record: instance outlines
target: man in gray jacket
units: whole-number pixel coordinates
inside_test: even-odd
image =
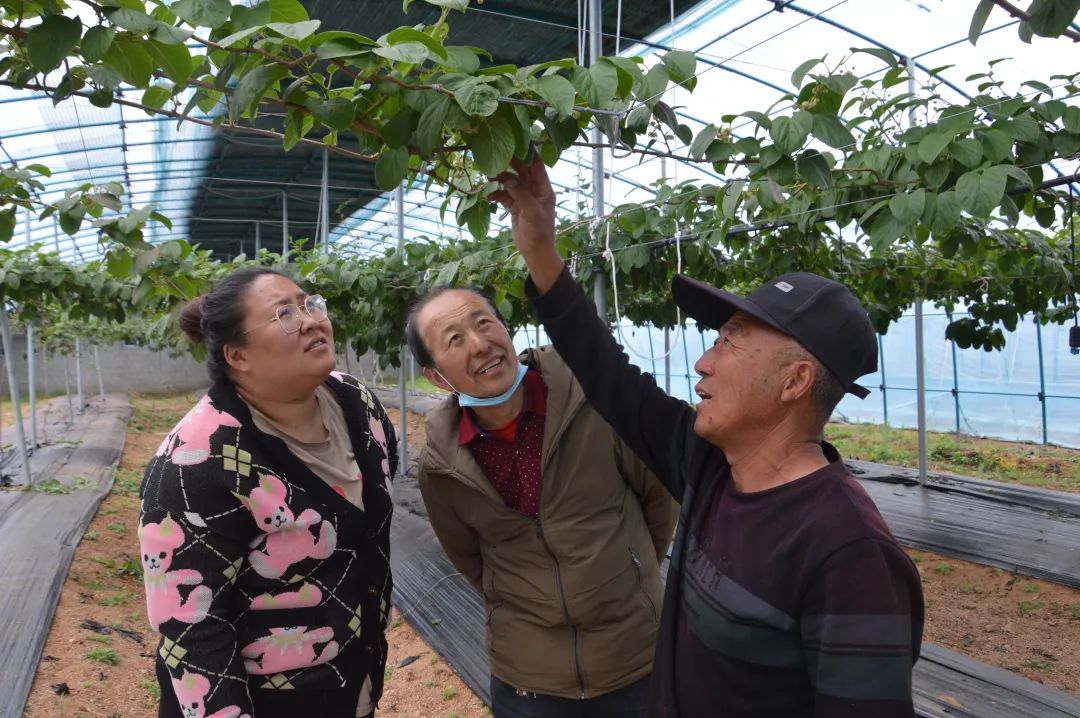
[[[494,714],[499,718],[644,716],[662,593],[659,570],[676,522],[676,507],[669,493],[591,408],[565,364],[549,346],[517,355],[500,314],[487,298],[472,289],[440,288],[423,297],[411,312],[406,334],[410,348],[428,381],[454,394],[426,418],[427,442],[420,469],[420,486],[434,530],[450,560],[485,597]]]

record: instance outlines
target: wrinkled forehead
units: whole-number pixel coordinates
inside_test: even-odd
[[[437,335],[453,331],[465,326],[472,326],[480,316],[498,320],[488,302],[474,292],[466,290],[449,290],[432,299],[422,308],[417,317],[418,327],[422,335]]]
[[[722,332],[732,336],[739,335],[778,345],[801,346],[794,338],[752,315],[740,310],[735,312],[721,328]]]

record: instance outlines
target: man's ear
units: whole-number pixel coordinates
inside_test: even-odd
[[[452,393],[455,391],[451,385],[443,378],[441,374],[431,367],[426,367],[422,369],[423,376],[431,383],[439,388]]]
[[[814,365],[810,361],[800,360],[793,362],[787,369],[785,378],[781,390],[781,401],[788,402],[796,401],[810,392],[816,378]]]
[[[241,346],[224,345],[223,350],[224,358],[228,366],[233,369],[240,372],[246,372],[249,368],[249,363],[246,348]]]

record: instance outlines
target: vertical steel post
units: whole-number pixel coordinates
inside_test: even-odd
[[[32,486],[32,480],[25,436],[17,381],[14,366],[14,355],[6,305],[0,300],[0,338],[4,354],[10,396],[13,412],[13,425],[15,430],[16,446],[23,468],[24,479],[27,487]]]
[[[688,391],[688,397],[692,398],[694,396],[691,375],[691,368],[689,362],[687,346],[686,331],[684,326],[682,333],[682,340],[684,352],[684,360],[686,371],[686,375]]]
[[[889,426],[887,398],[887,385],[885,367],[885,357],[882,338],[879,334],[877,338],[878,344],[879,362],[881,377],[881,383],[879,387],[882,394],[883,406],[883,417],[884,425]]]
[[[82,413],[85,406],[84,392],[83,388],[82,357],[82,351],[81,338],[76,337],[75,344],[76,374],[76,383],[77,395],[78,413]]]
[[[255,222],[255,252],[256,258],[259,254],[261,249],[261,224],[257,219]]]
[[[34,327],[32,322],[28,322],[26,330],[28,381],[29,415],[30,430],[29,435],[30,439],[29,444],[30,451],[37,449],[37,420],[36,403],[37,399],[36,384],[36,372]]]
[[[954,401],[955,432],[960,434],[960,404],[959,395],[958,376],[957,353],[955,340],[950,339],[953,382],[952,393]],[[952,319],[952,313],[947,310],[946,316],[951,325]]]
[[[604,162],[602,144],[603,138],[595,115],[591,132],[591,141],[594,146],[592,153],[593,187],[593,201],[594,217],[598,220],[604,216]],[[596,63],[602,54],[602,0],[589,0],[589,51],[590,66]],[[594,303],[601,319],[607,322],[606,307],[606,291],[605,270],[595,274],[593,289]]]
[[[282,263],[287,263],[288,252],[289,224],[288,201],[288,196],[286,191],[282,191],[282,249],[281,253],[282,259]]]
[[[95,368],[99,392],[99,399],[104,403],[104,395],[103,382],[99,358],[98,346],[95,344],[93,347],[93,352]]]
[[[399,477],[405,477],[408,452],[407,419],[407,383],[406,364],[404,360],[406,352],[403,344],[400,350],[400,366],[399,379],[400,401],[400,427],[398,441],[398,450],[399,454],[398,471]],[[398,252],[403,254],[404,248],[404,182],[398,186],[396,192],[397,238]]]
[[[321,235],[322,248],[324,252],[328,252],[329,222],[329,201],[328,178],[328,150],[324,147],[323,154],[321,189],[321,201],[320,205],[321,213],[320,221],[322,230]]]
[[[670,335],[670,328],[665,328],[663,333],[664,341],[664,365],[665,383],[664,381],[665,392],[670,395],[671,390],[671,386]]]
[[[918,464],[920,485],[927,485],[927,439],[925,386],[923,302],[921,294],[916,297],[915,310],[915,317],[916,325],[915,332],[917,408],[918,443]],[[914,66],[913,58],[909,56],[906,60],[908,76],[908,91],[911,96],[915,95]],[[913,107],[909,115],[909,127],[915,125],[915,111]],[[913,246],[915,242],[914,232],[910,236]]]
[[[1037,337],[1039,376],[1040,389],[1038,396],[1041,406],[1042,438],[1042,442],[1045,446],[1048,442],[1047,407],[1047,401],[1045,387],[1044,361],[1041,330],[1041,326],[1036,318],[1035,322]]]
[[[74,410],[72,398],[70,375],[70,357],[66,354],[63,356],[64,366],[65,391],[68,411],[68,424],[74,424]]]

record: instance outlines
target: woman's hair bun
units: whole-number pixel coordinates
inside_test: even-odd
[[[179,327],[189,338],[193,343],[202,343],[204,339],[201,323],[202,322],[203,312],[207,297],[205,294],[199,296],[187,304],[181,311],[178,319]]]

